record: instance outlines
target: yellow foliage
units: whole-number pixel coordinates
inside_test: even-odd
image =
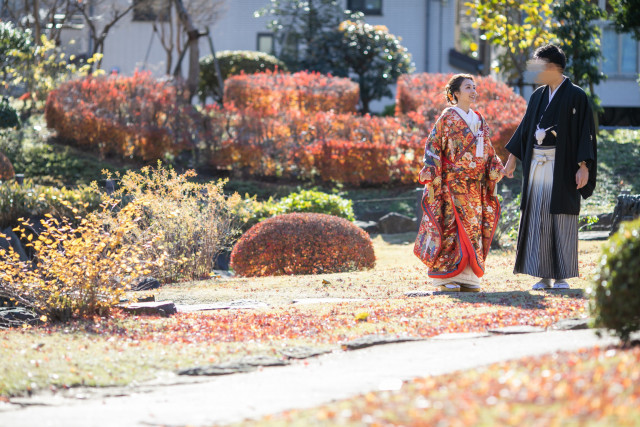
[[[134,201],[117,211],[112,211],[106,202],[101,211],[87,214],[86,218],[76,227],[67,218],[60,221],[50,217],[41,221],[44,230],[35,238],[28,239],[26,247],[34,251],[33,261],[22,261],[11,247],[0,260],[0,295],[11,298],[19,304],[30,307],[50,320],[64,320],[74,317],[84,317],[107,314],[114,303],[118,302],[125,291],[144,269],[157,269],[163,264],[166,254],[157,252],[150,258],[143,248],[162,238],[161,233],[144,235],[140,241],[123,242],[119,236],[128,235],[137,227],[133,219],[142,214],[142,206]],[[24,236],[26,228],[20,228],[18,232]],[[30,225],[23,221],[23,227]]]
[[[188,171],[180,175],[173,170],[163,168],[159,162],[157,169],[146,167],[139,172],[130,171],[119,178],[119,188],[114,197],[123,200],[133,200],[143,208],[138,217],[131,219],[135,225],[129,236],[136,236],[148,233],[163,236],[144,248],[146,255],[151,257],[160,252],[166,252],[168,258],[163,268],[155,273],[158,279],[165,282],[174,282],[180,280],[201,279],[210,277],[218,254],[229,246],[233,238],[239,231],[239,227],[249,216],[249,207],[237,193],[227,197],[223,192],[224,181],[202,183],[192,182],[196,175],[194,171]]]
[[[27,99],[39,106],[45,102],[49,92],[56,88],[61,82],[75,78],[86,76],[91,70],[91,64],[98,61],[103,56],[97,53],[84,64],[74,62],[77,58],[73,55],[69,57],[70,62],[65,61],[65,54],[60,51],[55,42],[42,35],[40,45],[35,45],[30,52],[12,51],[9,55],[16,59],[14,66],[6,68],[5,74],[8,86],[24,86],[29,95]],[[100,75],[105,74],[103,70],[93,70],[93,75]]]
[[[82,214],[67,201],[62,201],[70,218],[58,217],[47,213],[41,223],[43,231],[38,235],[30,233],[30,224],[21,219],[14,230],[34,257],[31,261],[23,261],[13,249],[0,250],[0,296],[7,297],[21,305],[30,307],[49,320],[64,320],[74,317],[87,317],[107,314],[112,306],[116,304],[137,277],[152,274],[163,282],[207,277],[211,274],[216,255],[228,245],[250,210],[238,194],[227,196],[223,194],[222,188],[225,182],[209,183],[192,182],[196,172],[190,171],[180,175],[159,165],[157,169],[144,168],[139,172],[129,172],[119,178],[119,190],[112,195],[102,194],[102,203],[97,211]],[[94,182],[90,188],[91,192],[100,193]]]

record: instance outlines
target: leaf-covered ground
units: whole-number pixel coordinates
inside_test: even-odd
[[[533,426],[637,426],[640,422],[640,345],[630,349],[608,348],[585,349],[577,352],[561,352],[549,355],[499,363],[482,368],[404,382],[397,390],[373,392],[308,410],[292,411],[268,417],[242,425],[285,426],[339,425],[344,426],[387,426],[392,425],[415,426],[495,426],[500,425]]]
[[[440,294],[418,298],[405,297],[404,292],[428,289],[424,268],[412,254],[412,235],[393,236],[377,236],[374,241],[379,263],[374,270],[344,274],[253,279],[221,279],[167,286],[156,292],[157,299],[188,303],[202,303],[243,299],[257,300],[269,304],[270,308],[251,310],[222,310],[180,314],[167,318],[145,316],[129,317],[117,312],[108,318],[21,330],[0,331],[0,395],[9,396],[37,390],[66,388],[81,385],[98,386],[123,385],[151,379],[165,371],[230,360],[243,355],[276,355],[283,347],[308,346],[339,350],[342,342],[371,333],[398,334],[419,337],[429,337],[446,332],[483,331],[490,328],[519,324],[549,326],[558,320],[586,315],[586,296],[584,290],[599,253],[600,242],[580,242],[582,277],[573,281],[574,289],[562,292],[530,291],[530,279],[511,274],[513,253],[493,253],[489,259],[484,294]],[[333,297],[353,299],[347,302],[314,304],[291,304],[291,299]]]

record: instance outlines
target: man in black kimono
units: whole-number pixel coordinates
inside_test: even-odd
[[[530,69],[537,72],[536,83],[541,85],[531,96],[525,116],[505,148],[511,153],[505,166],[507,176],[512,178],[516,165],[516,158],[522,161],[523,175],[521,213],[514,273],[521,273],[540,278],[532,289],[569,289],[566,279],[578,276],[578,217],[580,210],[580,197],[589,198],[595,189],[597,152],[594,118],[587,96],[581,88],[575,85],[563,74],[566,64],[566,58],[559,46],[547,45],[536,50],[529,64]]]

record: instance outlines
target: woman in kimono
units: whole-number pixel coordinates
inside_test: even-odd
[[[428,276],[433,279],[434,285],[441,291],[455,292],[460,291],[481,292],[481,281],[485,268],[485,263],[500,215],[500,205],[496,195],[496,186],[505,174],[503,166],[490,141],[489,128],[481,115],[469,107],[476,101],[477,94],[473,75],[458,74],[452,77],[445,88],[447,99],[450,106],[443,111],[426,141],[424,160],[424,168],[420,171],[419,182],[425,185],[422,201],[423,215],[413,252],[429,267]]]

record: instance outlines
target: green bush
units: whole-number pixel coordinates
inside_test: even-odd
[[[276,215],[292,213],[321,213],[339,217],[346,219],[350,221],[354,221],[355,217],[351,200],[342,197],[338,195],[333,195],[313,190],[304,190],[292,193],[276,202],[272,197],[265,201],[258,201],[254,198],[245,200],[247,210],[251,213],[248,220],[242,229],[247,230],[259,222]]]
[[[242,73],[251,74],[268,70],[273,71],[277,69],[283,71],[288,71],[286,65],[275,57],[266,53],[254,51],[221,51],[216,54],[223,81],[230,76],[237,75]],[[216,98],[221,98],[222,92],[219,87],[212,54],[200,59],[199,97],[204,101],[209,96]]]
[[[74,218],[77,213],[81,214],[98,208],[101,201],[100,193],[93,187],[82,187],[75,190],[37,185],[30,181],[26,181],[22,186],[12,180],[0,184],[0,227],[15,226],[20,218],[39,217],[48,214],[58,217]]]
[[[640,262],[640,219],[623,223],[619,231],[605,244],[597,273],[594,279],[594,284],[588,292],[592,295],[590,306],[595,326],[607,328],[612,331],[621,338],[623,342],[629,342],[631,333],[640,330]]]
[[[83,153],[72,147],[51,143],[51,132],[47,130],[42,116],[33,116],[19,128],[13,129],[0,129],[0,152],[4,153],[12,163],[16,173],[21,173],[38,184],[49,185],[58,187],[69,186],[81,186],[88,185],[93,181],[103,179],[102,170],[117,171],[125,171],[123,169],[89,154]]]
[[[287,197],[281,199],[276,208],[278,214],[295,213],[293,212],[321,213],[340,217],[352,221],[355,219],[351,200],[345,199],[339,196],[311,190],[304,190],[297,193],[292,193]]]

